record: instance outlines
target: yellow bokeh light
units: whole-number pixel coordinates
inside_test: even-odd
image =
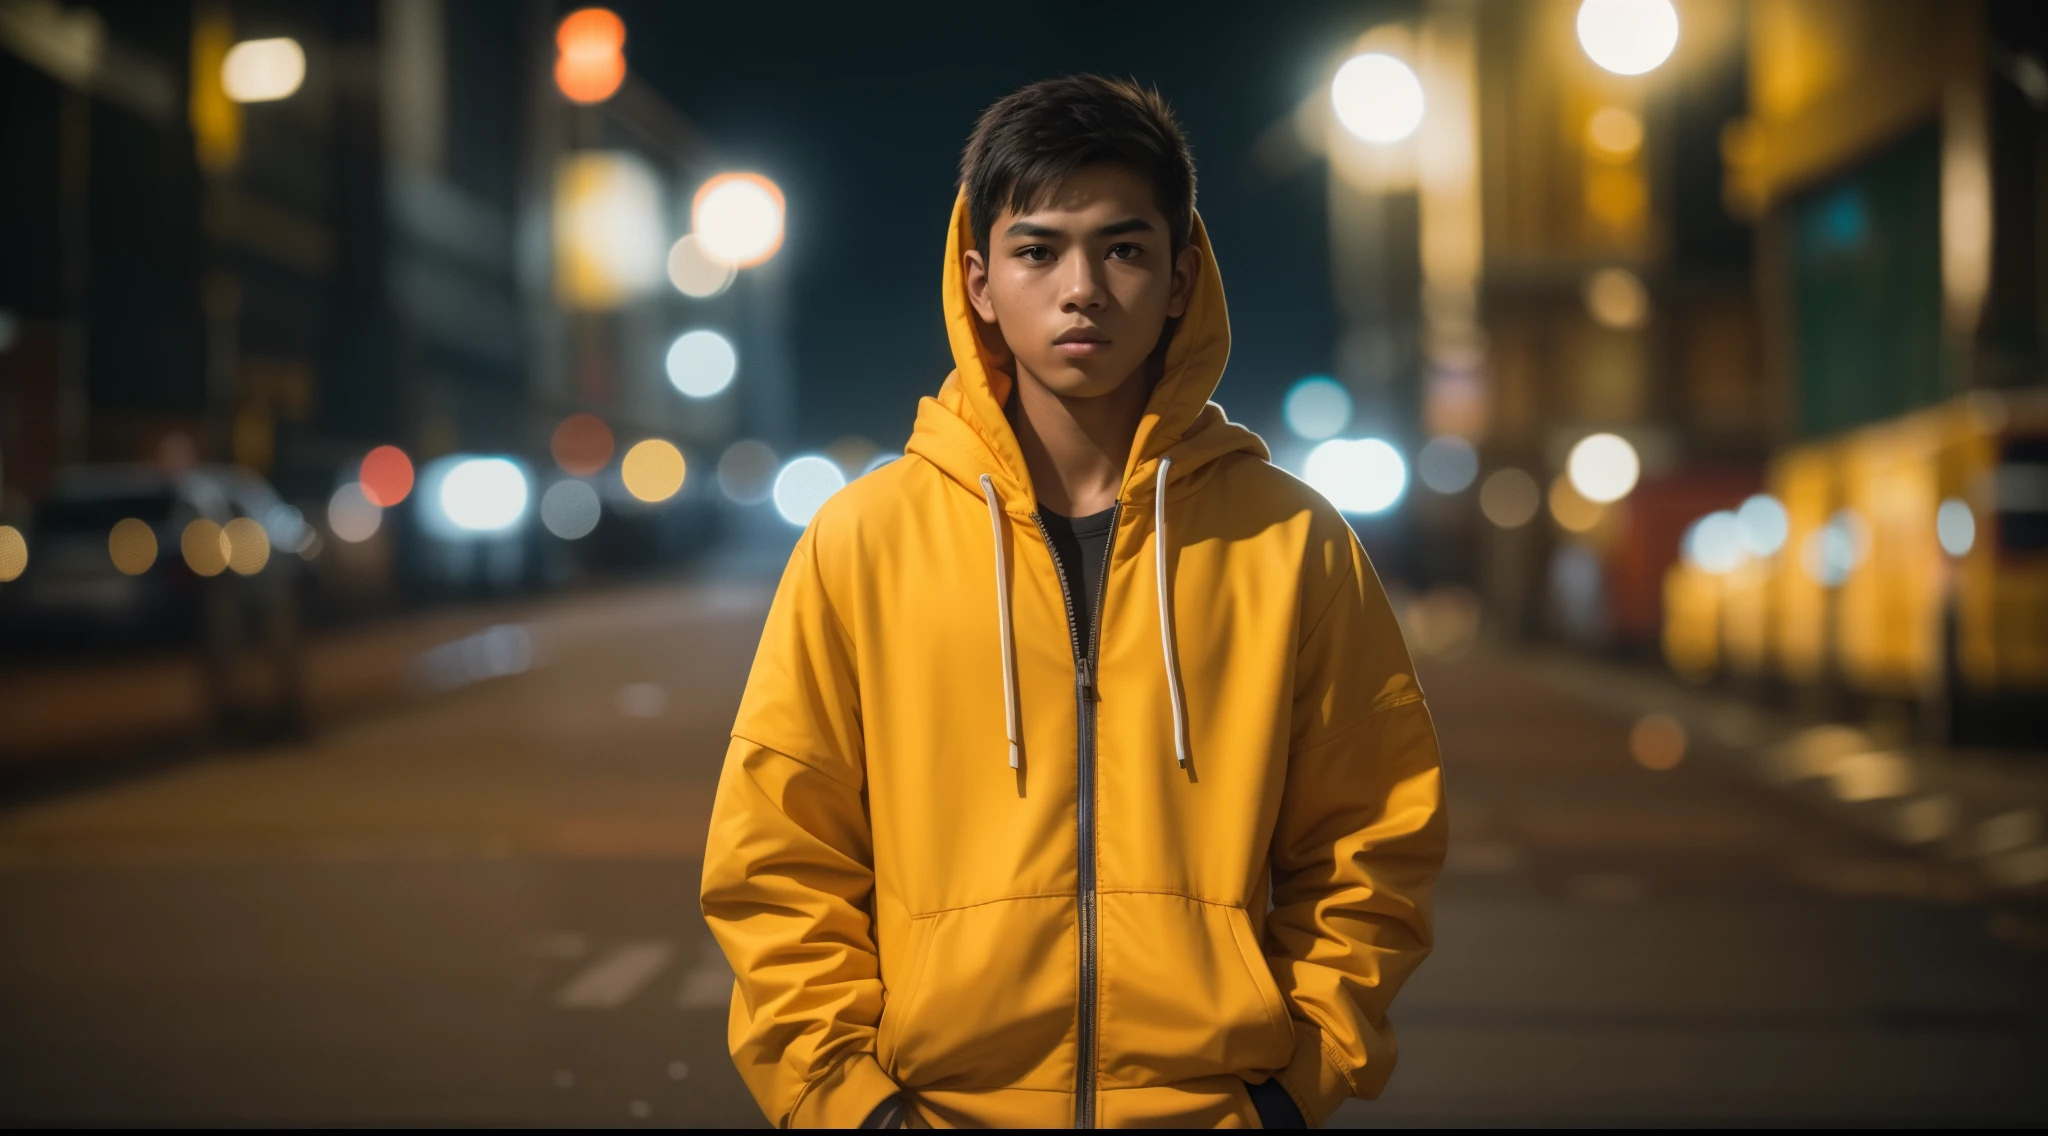
[[[223,531],[223,536],[227,543],[227,566],[239,575],[248,576],[258,573],[265,567],[272,551],[267,534],[259,522],[245,517],[230,521]]]
[[[1642,767],[1655,771],[1668,771],[1679,765],[1685,755],[1688,738],[1684,726],[1671,716],[1661,713],[1652,713],[1644,716],[1635,723],[1629,734],[1629,748],[1631,756]]]
[[[228,567],[231,551],[227,536],[219,525],[210,519],[200,518],[192,521],[185,527],[181,536],[181,553],[189,569],[201,577],[211,577],[219,574]]]
[[[158,543],[153,530],[145,521],[130,517],[117,522],[109,532],[109,556],[118,571],[129,576],[141,575],[152,567],[158,555]]]
[[[626,454],[621,466],[621,478],[629,494],[644,502],[655,503],[669,499],[679,491],[686,479],[686,464],[683,455],[673,444],[661,439],[646,439],[634,445]]]
[[[1573,487],[1568,476],[1560,475],[1552,481],[1548,493],[1548,502],[1551,515],[1559,526],[1570,532],[1582,534],[1592,531],[1604,517],[1606,510],[1604,505],[1588,500]]]
[[[9,582],[19,578],[26,568],[28,560],[28,549],[26,540],[19,530],[12,526],[0,525],[0,583]]]
[[[1626,161],[1634,157],[1641,147],[1644,133],[1641,119],[1633,112],[1618,106],[1606,106],[1591,115],[1587,125],[1587,142],[1594,153],[1609,160]]]

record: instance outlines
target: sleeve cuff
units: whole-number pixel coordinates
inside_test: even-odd
[[[1291,1061],[1275,1077],[1300,1110],[1309,1127],[1319,1127],[1342,1102],[1355,1094],[1349,1078],[1329,1060],[1323,1051],[1321,1030],[1308,1023],[1296,1018],[1296,1041]]]
[[[881,1101],[899,1092],[899,1087],[883,1070],[871,1054],[862,1052],[841,1063],[808,1085],[791,1112],[787,1125],[791,1128],[857,1128]]]

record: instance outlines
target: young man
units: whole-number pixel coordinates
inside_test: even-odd
[[[1396,1058],[1387,1004],[1430,948],[1430,892],[1446,844],[1435,737],[1389,604],[1351,530],[1326,500],[1268,463],[1264,445],[1211,402],[1230,339],[1218,269],[1194,206],[1194,167],[1179,129],[1157,94],[1097,77],[1035,83],[990,107],[970,139],[945,262],[944,303],[956,370],[920,409],[906,457],[858,480],[827,503],[799,542],[776,595],[735,727],[713,814],[702,894],[705,915],[738,976],[728,1034],[742,1076],[772,1122],[789,1126],[1299,1126],[1321,1122],[1345,1097],[1377,1095]]]

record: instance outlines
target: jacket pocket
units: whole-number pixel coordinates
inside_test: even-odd
[[[1293,1048],[1292,1023],[1244,909],[1163,893],[1119,892],[1100,896],[1098,1037],[1103,1085],[1113,1088],[1170,1084],[1195,1078],[1286,1067]]]
[[[907,946],[904,988],[888,990],[876,1041],[878,1062],[903,1087],[938,1091],[1013,1088],[1071,1089],[1077,960],[1071,895],[1003,900],[915,917]]]

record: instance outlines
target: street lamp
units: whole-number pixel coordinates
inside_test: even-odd
[[[1679,34],[1679,20],[1670,0],[1584,0],[1578,11],[1576,26],[1578,38],[1587,55],[1602,68],[1619,75],[1636,75],[1649,72],[1664,63],[1674,50]]]
[[[1425,95],[1416,74],[1405,62],[1384,53],[1364,53],[1352,57],[1340,67],[1331,83],[1332,107],[1340,123],[1352,134],[1369,143],[1391,144],[1409,137],[1419,126],[1425,110]]]

